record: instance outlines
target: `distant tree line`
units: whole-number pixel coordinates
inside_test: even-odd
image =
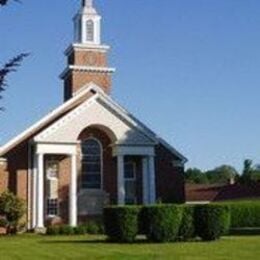
[[[222,184],[237,183],[237,182],[245,184],[260,182],[260,165],[254,165],[252,160],[247,159],[244,162],[243,170],[240,174],[233,166],[227,165],[223,165],[207,171],[203,171],[197,168],[190,168],[185,171],[185,177],[186,183],[201,184]]]

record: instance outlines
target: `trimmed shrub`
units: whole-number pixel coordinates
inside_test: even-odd
[[[103,231],[102,224],[97,221],[91,220],[92,221],[88,221],[86,225],[87,233],[90,234],[103,234],[102,229]]]
[[[178,235],[180,240],[183,241],[187,241],[195,237],[195,232],[194,215],[195,207],[193,206],[184,205],[183,208],[182,218],[179,230],[179,234]]]
[[[48,228],[47,226],[46,235],[52,236],[56,236],[60,234],[60,227],[58,226],[49,226]]]
[[[230,205],[231,213],[231,228],[250,228],[260,227],[260,201],[251,201],[247,202],[231,202],[226,205]]]
[[[61,225],[59,229],[59,234],[62,235],[74,235],[74,228],[68,225]]]
[[[23,216],[25,213],[25,202],[14,194],[10,192],[5,192],[1,194],[0,199],[0,214],[1,218],[5,219],[6,223],[5,227],[7,231],[7,234],[15,234],[18,232],[20,224],[20,220]]]
[[[138,215],[140,211],[140,208],[136,206],[127,206],[123,207],[109,207],[104,209],[104,223],[105,233],[108,237],[109,240],[115,242],[120,242],[124,243],[125,242],[129,243],[134,242],[138,232]]]
[[[80,225],[76,227],[74,227],[74,234],[77,235],[83,235],[87,233],[87,227],[84,225]]]
[[[202,240],[207,241],[216,240],[220,238],[220,237],[228,232],[230,225],[230,210],[229,206],[225,205],[213,204],[209,204],[207,205],[197,205],[195,208],[195,225],[196,235],[198,235]]]
[[[142,216],[143,222],[142,226],[149,241],[156,242],[165,242],[176,241],[181,222],[183,209],[181,206],[173,205],[157,205],[155,206],[148,206],[143,208]]]

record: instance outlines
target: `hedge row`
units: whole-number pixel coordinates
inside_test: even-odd
[[[234,202],[226,203],[230,206],[231,212],[231,228],[256,228],[254,227],[260,228],[260,201],[251,201],[247,202]]]
[[[229,230],[230,218],[230,211],[228,206],[214,205],[193,206],[161,205],[142,207],[131,206],[123,207],[109,207],[104,209],[104,218],[105,232],[109,240],[116,242],[133,242],[136,238],[137,234],[145,234],[148,240],[154,242],[170,242],[178,240],[186,241],[195,237],[198,236],[203,240],[214,240],[218,239]]]
[[[78,227],[72,227],[68,225],[56,225],[47,227],[46,234],[47,235],[53,236],[62,235],[75,235],[94,234],[104,234],[104,228],[103,224],[93,221],[91,221],[86,224],[77,226]]]

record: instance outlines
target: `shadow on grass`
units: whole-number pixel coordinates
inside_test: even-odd
[[[68,239],[59,239],[58,235],[57,237],[51,240],[41,240],[40,243],[49,244],[123,244],[152,244],[148,240],[143,237],[139,238],[135,241],[132,243],[125,243],[115,242],[108,239],[104,237],[104,238],[97,239],[95,238],[91,239],[91,237],[87,239],[84,239],[84,237],[81,239],[73,239],[73,235],[72,237],[68,237]]]
[[[231,229],[230,234],[232,236],[259,236],[260,234],[260,228],[238,228],[236,229]]]

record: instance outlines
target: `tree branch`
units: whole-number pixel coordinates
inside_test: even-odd
[[[0,0],[0,6],[4,6],[8,4],[10,1],[11,0]],[[20,0],[14,0],[12,1],[19,2],[20,2]]]
[[[27,53],[23,53],[16,56],[9,61],[5,64],[4,65],[0,70],[0,99],[2,99],[2,97],[1,92],[5,91],[6,88],[8,84],[7,83],[7,76],[9,73],[17,71],[17,68],[22,64],[20,63],[24,60],[23,59],[30,55]],[[0,106],[0,110],[3,110],[2,106],[1,108]]]

